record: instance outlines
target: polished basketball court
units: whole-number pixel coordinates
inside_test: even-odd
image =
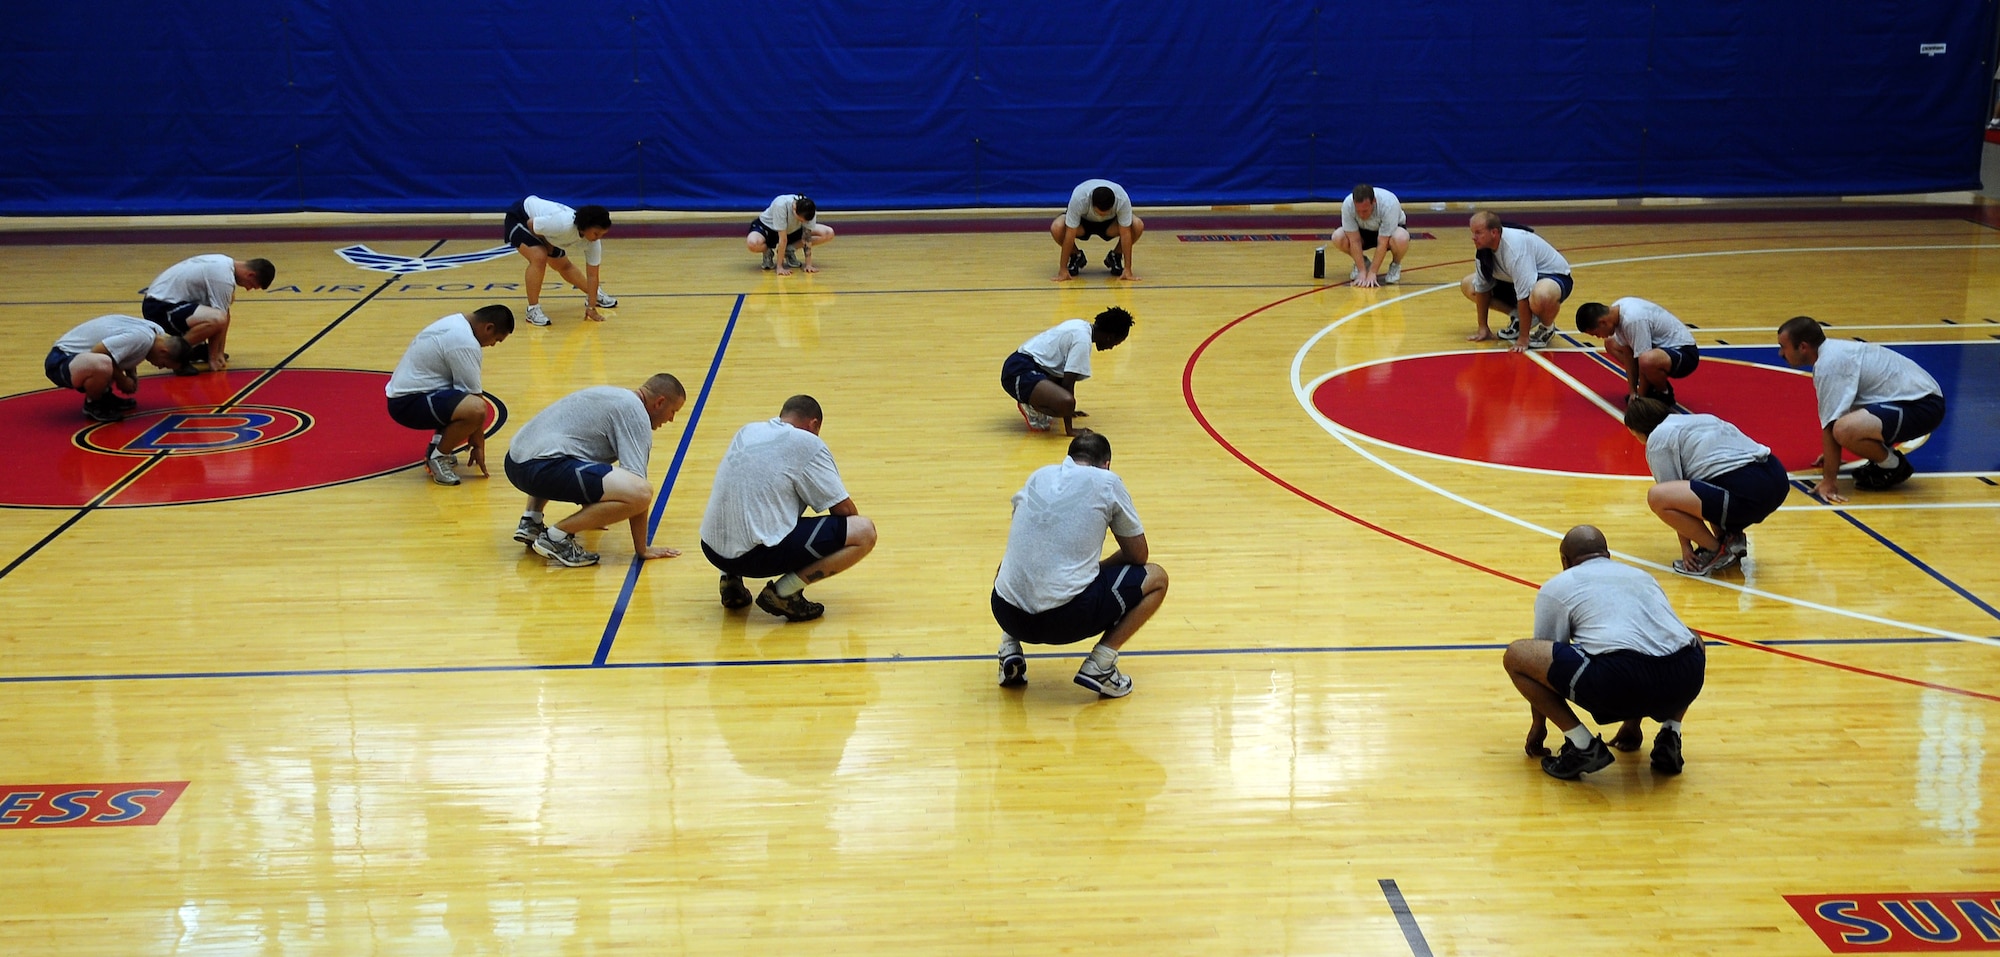
[[[1130,284],[1092,270],[1057,285],[1045,212],[917,221],[824,214],[841,238],[816,254],[821,273],[773,277],[722,220],[624,225],[605,241],[604,283],[622,302],[601,325],[550,275],[548,329],[525,325],[485,355],[494,478],[434,487],[420,464],[425,437],[387,419],[380,388],[414,333],[440,316],[500,301],[522,313],[520,257],[484,258],[498,225],[290,222],[8,233],[0,321],[23,344],[0,370],[0,735],[0,954],[995,953],[1234,954],[1829,954],[1816,928],[2000,947],[2000,890],[1986,745],[2000,729],[2000,240],[1988,208],[1827,202],[1823,205],[1510,209],[1568,256],[1577,282],[1554,349],[1524,356],[1469,343],[1467,207],[1423,216],[1398,285],[1365,291],[1308,272],[1332,213],[1152,210]],[[1918,358],[1944,386],[1950,409],[1907,486],[1831,508],[1800,491],[1752,533],[1749,559],[1709,581],[1671,575],[1675,538],[1646,508],[1643,448],[1613,417],[1623,381],[1572,328],[1575,305],[1630,295],[1656,300],[1695,326],[1704,357],[1681,404],[1735,421],[1801,474],[1817,451],[1809,381],[1776,358],[1774,329],[1798,313]],[[1027,689],[995,688],[989,592],[1015,490],[1067,440],[1029,432],[997,381],[1001,360],[1035,332],[1119,304],[1139,323],[1078,391],[1085,424],[1107,435],[1172,590],[1123,659],[1135,694],[1105,702],[1069,682],[1084,647],[1031,649]],[[1500,648],[1529,633],[1534,587],[1557,571],[1556,537],[1585,521],[1603,527],[1619,558],[1654,572],[1687,623],[1709,638],[1707,687],[1686,720],[1686,773],[1659,777],[1640,751],[1577,783],[1549,779],[1520,750],[1529,712],[1500,669]],[[810,624],[721,608],[695,533],[719,456],[734,431],[801,391],[824,404],[824,436],[881,544],[859,567],[808,589],[828,612]],[[601,566],[553,568],[509,538],[524,499],[498,472],[518,425],[565,393],[665,371],[688,384],[690,403],[655,436],[656,537],[684,556],[634,567],[624,528],[585,535]],[[178,378],[148,368],[132,419],[96,429],[40,373],[48,343],[83,319],[138,309],[139,291],[168,264],[207,251],[276,262],[274,288],[238,294],[230,373]]]

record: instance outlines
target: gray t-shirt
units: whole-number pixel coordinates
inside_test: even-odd
[[[617,466],[645,479],[652,446],[652,426],[644,402],[634,390],[612,386],[598,386],[581,390],[556,401],[532,418],[512,439],[507,457],[519,463],[548,458],[567,457]]]
[[[225,311],[231,307],[236,289],[233,258],[223,254],[207,254],[189,258],[169,268],[158,276],[146,290],[145,297],[172,303],[191,302]]]
[[[92,351],[102,343],[118,368],[131,371],[149,354],[160,328],[145,319],[113,313],[90,320],[71,329],[54,343],[54,347],[72,356]]]
[[[1080,227],[1085,219],[1095,222],[1114,219],[1119,226],[1130,226],[1133,218],[1132,205],[1126,192],[1119,184],[1103,179],[1090,179],[1077,186],[1073,192],[1064,215],[1065,225],[1071,228]],[[1091,206],[1091,195],[1099,186],[1111,189],[1116,197],[1110,217],[1100,217]]]
[[[1533,638],[1571,643],[1588,656],[1626,649],[1657,657],[1673,654],[1698,640],[1678,618],[1659,584],[1648,573],[1605,558],[1593,558],[1571,567],[1543,583],[1536,597]]]
[[[1017,351],[1028,355],[1042,369],[1055,375],[1072,374],[1079,380],[1090,378],[1093,328],[1090,322],[1080,319],[1071,319],[1039,334],[1024,343]]]
[[[471,393],[481,392],[482,351],[467,316],[461,313],[443,317],[421,331],[415,338],[398,364],[385,388],[386,395],[391,398],[450,389]]]
[[[1357,204],[1351,192],[1343,201],[1341,208],[1341,229],[1351,232],[1365,230],[1381,233],[1393,230],[1406,224],[1406,217],[1398,199],[1392,192],[1376,186],[1373,191],[1376,197],[1373,215],[1364,219],[1357,215]]]
[[[1612,304],[1619,312],[1619,324],[1612,337],[1629,347],[1635,357],[1656,348],[1663,349],[1695,345],[1695,340],[1684,323],[1663,307],[1650,301],[1635,297],[1622,297]]]
[[[602,240],[584,240],[575,224],[575,211],[570,207],[530,195],[523,201],[523,207],[532,221],[532,230],[555,246],[561,247],[570,255],[581,253],[585,264],[591,266],[601,265],[602,255]]]
[[[1911,359],[1879,345],[1830,339],[1821,344],[1812,372],[1820,419],[1823,426],[1862,406],[1885,402],[1914,400],[1943,393],[1937,381]]]
[[[1133,537],[1144,533],[1130,496],[1121,479],[1108,469],[1086,466],[1067,458],[1060,463],[1039,468],[1013,497],[1013,511],[1006,551],[995,581],[995,592],[1012,606],[1032,614],[1059,607],[1083,592],[1097,577],[1107,529],[1118,536]]]
[[[1517,301],[1528,302],[1535,283],[1540,275],[1569,274],[1570,267],[1566,260],[1545,240],[1535,233],[1511,227],[1502,227],[1500,245],[1495,253],[1495,274],[1491,283],[1475,271],[1473,285],[1475,292],[1490,292],[1498,282],[1505,281],[1514,284]]]
[[[801,197],[797,194],[783,194],[776,197],[765,211],[760,215],[759,220],[766,227],[782,235],[787,235],[803,227],[807,223],[796,214],[796,202]]]
[[[784,541],[807,509],[825,511],[849,498],[827,444],[817,436],[777,418],[745,425],[736,433],[719,466],[700,530],[701,540],[724,558],[737,558],[759,545],[774,546]]]
[[[1715,416],[1707,414],[1674,414],[1667,417],[1646,439],[1646,457],[1655,482],[1668,482],[1695,479],[1707,480],[1764,459],[1771,453],[1769,448],[1752,440],[1733,425]]]

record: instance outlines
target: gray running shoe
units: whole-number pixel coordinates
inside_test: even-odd
[[[1530,331],[1529,338],[1530,348],[1544,348],[1550,344],[1555,334],[1555,328],[1552,322],[1547,324],[1538,324]]]
[[[425,465],[433,482],[442,486],[456,486],[462,483],[456,471],[456,455],[445,454],[441,449],[432,449],[426,456]]]
[[[547,326],[551,324],[549,319],[539,304],[535,304],[527,307],[525,318],[529,324],[537,326]]]
[[[767,248],[762,255],[761,269],[767,271],[774,270],[776,262],[774,250]]]
[[[1109,671],[1097,671],[1090,661],[1086,660],[1073,679],[1076,684],[1093,691],[1106,698],[1119,698],[1129,695],[1133,689],[1133,681],[1121,672],[1114,663]]]
[[[802,263],[798,249],[798,247],[794,246],[788,248],[785,256],[784,263],[787,268],[800,268]]]
[[[1002,640],[997,653],[999,665],[999,687],[1021,687],[1027,685],[1026,672],[1026,662],[1019,642],[1009,637]]]
[[[1388,270],[1383,276],[1383,282],[1387,284],[1394,284],[1399,283],[1401,270],[1400,262],[1392,262]]]
[[[512,538],[525,546],[531,547],[536,540],[544,535],[546,528],[545,524],[525,516],[520,519]]]
[[[601,558],[598,554],[584,550],[575,536],[568,537],[559,543],[553,540],[546,530],[533,542],[531,548],[537,553],[548,559],[569,567],[582,567],[597,564]]]
[[[1563,780],[1575,780],[1584,774],[1598,771],[1614,763],[1615,757],[1602,739],[1593,737],[1589,748],[1579,749],[1566,741],[1558,755],[1543,758],[1540,765],[1546,774]]]
[[[599,288],[596,298],[596,306],[599,308],[616,308],[619,301],[601,288]]]

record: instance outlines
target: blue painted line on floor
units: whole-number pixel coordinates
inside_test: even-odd
[[[2000,610],[1986,602],[1848,512],[1837,508],[1833,513],[1878,542],[1892,552],[1992,617],[2000,620]],[[1809,497],[1824,504],[1830,504],[1812,493],[1815,484],[1795,479],[1791,484]]]
[[[817,658],[707,660],[539,665],[514,664],[196,672],[163,672],[120,674],[0,676],[0,685],[105,681],[375,676],[594,671],[621,669],[672,670],[719,668],[935,663],[993,662],[991,653],[947,655],[902,655]],[[1230,655],[1337,654],[1417,652],[1492,652],[1505,650],[1507,643],[1363,646],[1310,646],[1135,650],[1122,652],[1121,657],[1153,658]],[[1938,637],[1905,637],[1901,638],[1852,638],[1782,639],[1759,642],[1765,645],[1884,645],[1956,643],[1954,639]],[[1075,659],[1086,657],[1085,651],[1030,655],[1030,660]],[[1707,641],[1708,647],[1729,647],[1722,642]]]
[[[719,341],[706,377],[688,417],[673,459],[648,519],[647,542],[651,542],[673,490],[732,337],[746,297],[738,293],[728,321]],[[592,662],[595,667],[605,664],[620,627],[645,561],[634,554],[619,595],[611,611]]]
[[[1379,879],[1378,883],[1398,923],[1414,957],[1433,957],[1433,953],[1394,879]]]

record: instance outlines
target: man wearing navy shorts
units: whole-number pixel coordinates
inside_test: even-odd
[[[1350,256],[1354,263],[1349,279],[1357,288],[1372,288],[1382,284],[1394,284],[1400,281],[1400,263],[1408,248],[1410,237],[1406,227],[1406,217],[1398,198],[1391,191],[1365,184],[1358,184],[1342,202],[1340,227],[1332,234],[1330,245]]]
[[[1877,344],[1827,339],[1821,325],[1809,316],[1797,316],[1783,323],[1776,334],[1784,360],[1795,368],[1811,368],[1823,438],[1822,456],[1816,462],[1823,476],[1813,492],[1831,504],[1848,501],[1837,489],[1841,449],[1868,460],[1852,473],[1857,490],[1884,491],[1906,481],[1914,472],[1907,456],[1893,447],[1929,434],[1941,424],[1947,406],[1936,379],[1911,359]]]
[[[1646,458],[1656,484],[1648,491],[1647,504],[1658,517],[1678,534],[1682,557],[1671,564],[1674,572],[1705,578],[1742,558],[1748,551],[1747,528],[1764,520],[1783,504],[1791,488],[1785,467],[1768,447],[1756,442],[1729,423],[1709,414],[1677,414],[1663,401],[1649,396],[1631,396],[1623,419],[1627,428],[1646,443]]]
[[[529,497],[513,538],[546,558],[569,567],[593,566],[601,556],[583,549],[576,538],[577,532],[605,527],[620,519],[627,519],[636,556],[643,560],[678,557],[677,549],[649,545],[647,523],[653,491],[647,476],[653,431],[672,419],[686,401],[685,389],[676,377],[664,373],[651,376],[638,390],[604,386],[584,389],[556,401],[529,421],[513,439],[503,467],[510,482]],[[552,500],[576,503],[584,507],[556,525],[545,525],[543,509]]]
[[[762,269],[775,271],[776,275],[787,276],[794,267],[810,273],[819,271],[812,261],[813,248],[833,240],[834,232],[832,228],[816,221],[816,202],[801,194],[785,194],[776,197],[763,213],[751,222],[745,243],[749,251],[762,254]]]
[[[1676,401],[1671,379],[1686,378],[1699,364],[1699,351],[1689,327],[1662,306],[1638,297],[1622,297],[1608,306],[1591,301],[1580,306],[1575,315],[1578,331],[1605,340],[1605,354],[1627,372],[1629,396],[1653,396],[1672,406]]]
[[[1134,214],[1129,196],[1120,184],[1104,179],[1091,179],[1079,184],[1074,190],[1065,211],[1051,222],[1051,234],[1059,249],[1058,270],[1052,280],[1062,282],[1081,274],[1087,263],[1087,255],[1078,247],[1082,240],[1095,237],[1113,242],[1116,248],[1107,253],[1103,264],[1109,271],[1128,281],[1138,280],[1133,268],[1133,248],[1144,232],[1144,220]]]
[[[810,395],[794,395],[785,401],[777,418],[745,425],[736,433],[718,468],[700,530],[703,554],[721,573],[719,589],[723,607],[734,610],[753,603],[743,578],[770,578],[754,600],[762,610],[794,622],[821,618],[825,606],[805,599],[802,588],[853,567],[874,549],[878,537],[874,522],[862,516],[844,486],[827,444],[818,436],[824,420],[820,404]]]
[[[1473,214],[1469,223],[1475,247],[1476,269],[1461,282],[1461,293],[1475,305],[1478,328],[1466,341],[1511,340],[1514,353],[1547,346],[1554,334],[1554,322],[1561,304],[1574,291],[1568,263],[1548,242],[1530,230],[1503,224],[1499,216],[1489,210]],[[1495,303],[1511,312],[1510,323],[1496,335],[1489,327],[1488,311]],[[1521,328],[1524,310],[1532,328]]]
[[[177,375],[194,375],[200,372],[193,363],[206,362],[212,372],[227,369],[226,345],[236,288],[258,290],[268,288],[275,278],[275,266],[263,258],[238,261],[224,254],[207,254],[186,259],[162,272],[146,289],[142,303],[142,315],[171,335],[183,338],[191,347],[185,360],[174,369]]]
[[[586,299],[585,320],[604,321],[598,309],[615,308],[619,302],[601,287],[602,239],[612,227],[609,211],[599,204],[573,208],[532,195],[508,208],[503,218],[503,242],[514,249],[528,261],[523,278],[527,302],[526,319],[531,325],[548,326],[551,322],[539,303],[547,268],[552,264],[563,278],[584,293]],[[582,256],[586,267],[579,271],[570,253]]]
[[[1124,482],[1110,470],[1111,448],[1107,438],[1087,430],[1073,439],[1064,462],[1039,468],[1015,496],[1007,547],[989,602],[1003,635],[997,652],[1001,687],[1018,687],[1026,684],[1026,662],[1021,643],[1065,645],[1102,635],[1074,677],[1075,683],[1108,698],[1124,697],[1132,692],[1133,681],[1116,667],[1120,650],[1162,605],[1169,583],[1163,567],[1150,563],[1145,533]],[[1107,529],[1119,547],[1114,556],[1100,557]]]
[[[1091,352],[1111,349],[1125,341],[1135,321],[1129,312],[1119,307],[1111,307],[1098,314],[1091,323],[1080,319],[1068,320],[1030,339],[1004,361],[1000,380],[1005,391],[1017,401],[1018,408],[1032,430],[1047,431],[1058,416],[1064,421],[1066,435],[1075,435],[1072,419],[1086,415],[1076,410],[1075,384],[1091,375]]]
[[[1523,747],[1548,775],[1568,781],[1609,766],[1615,759],[1605,742],[1588,730],[1570,707],[1570,701],[1585,708],[1599,724],[1623,722],[1612,746],[1635,751],[1643,738],[1639,719],[1652,718],[1660,723],[1650,758],[1656,773],[1677,774],[1683,769],[1681,721],[1703,687],[1706,657],[1700,640],[1678,619],[1659,584],[1647,573],[1612,560],[1603,534],[1591,525],[1573,527],[1563,539],[1559,551],[1564,570],[1541,585],[1535,604],[1534,637],[1510,643],[1502,663],[1518,692],[1531,704],[1531,724]],[[1548,721],[1553,721],[1566,739],[1560,753],[1551,757],[1545,743]]]
[[[468,464],[478,468],[482,477],[490,475],[486,465],[484,424],[488,405],[482,397],[482,349],[496,345],[513,332],[514,316],[506,306],[496,304],[480,308],[469,316],[459,313],[437,320],[418,334],[398,364],[386,386],[387,408],[392,419],[408,428],[432,431],[425,462],[431,479],[438,485],[455,486],[461,483],[456,470],[455,451],[461,442],[469,445]]]
[[[178,368],[189,349],[185,340],[162,333],[152,321],[125,315],[106,315],[88,321],[66,332],[55,343],[45,359],[45,375],[56,387],[84,393],[83,415],[96,422],[118,421],[138,405],[136,400],[121,398],[113,390],[134,396],[138,388],[137,367],[142,360],[161,368]]]

